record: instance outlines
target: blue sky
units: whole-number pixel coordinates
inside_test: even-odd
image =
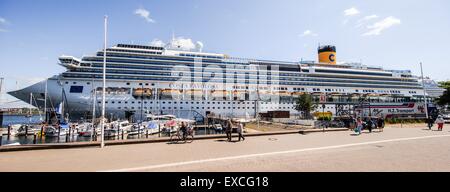
[[[323,0],[310,1],[290,0],[159,0],[38,0],[0,0],[0,76],[5,78],[6,86],[3,92],[15,89],[17,80],[19,89],[41,79],[63,72],[63,68],[57,65],[57,57],[64,54],[80,57],[85,54],[92,54],[103,46],[103,15],[109,15],[109,45],[124,43],[148,44],[156,39],[167,42],[174,32],[176,36],[203,42],[205,51],[224,53],[237,57],[293,61],[317,59],[316,49],[318,44],[332,44],[337,46],[337,61],[361,61],[367,65],[381,66],[388,69],[411,69],[415,74],[420,75],[419,61],[423,61],[425,75],[438,80],[448,80],[450,62],[447,58],[449,54],[450,32],[450,1],[443,0],[415,1],[370,0],[364,1],[355,0],[345,1]],[[2,95],[3,99],[10,97]]]

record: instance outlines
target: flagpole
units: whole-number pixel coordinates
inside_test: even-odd
[[[423,94],[424,98],[425,108],[426,119],[428,119],[429,115],[428,114],[428,106],[426,96],[424,81],[423,73],[422,62],[420,62],[421,74],[422,82]]]
[[[109,16],[105,15],[104,20],[104,37],[103,64],[103,81],[102,100],[102,110],[101,129],[101,148],[103,148],[105,144],[104,141],[104,134],[105,116],[105,112],[106,88],[106,58],[107,40],[107,21],[108,17]]]

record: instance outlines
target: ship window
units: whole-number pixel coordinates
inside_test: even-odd
[[[71,86],[70,91],[70,93],[82,93],[83,91],[83,86]]]

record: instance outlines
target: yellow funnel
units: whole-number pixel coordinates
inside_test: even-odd
[[[336,64],[336,50],[335,46],[327,45],[323,46],[320,46],[318,49],[318,57],[319,63],[332,64]]]

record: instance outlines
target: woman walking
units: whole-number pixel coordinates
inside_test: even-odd
[[[439,114],[438,118],[437,118],[435,123],[438,124],[438,131],[442,131],[443,127],[444,121],[443,117],[440,115]]]
[[[241,139],[242,138],[244,142],[245,139],[243,135],[244,126],[243,123],[239,123],[238,130],[237,130],[239,137],[239,142]]]
[[[363,128],[363,123],[360,117],[358,117],[357,120],[356,124],[356,128],[355,132],[359,133],[357,134],[360,135],[361,134],[362,126]]]

